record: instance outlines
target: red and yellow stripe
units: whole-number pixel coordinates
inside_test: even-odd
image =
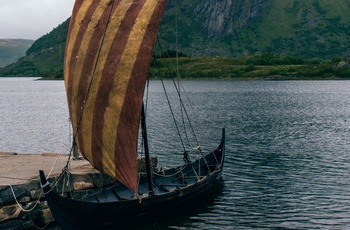
[[[137,191],[137,139],[143,94],[153,47],[161,18],[166,4],[166,0],[76,0],[68,33],[64,69],[65,80],[69,110],[78,145],[84,157],[97,169],[115,178],[134,191]]]

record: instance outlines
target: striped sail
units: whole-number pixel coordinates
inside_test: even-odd
[[[70,115],[76,141],[82,154],[96,169],[109,175],[136,192],[137,188],[137,144],[139,123],[144,90],[153,47],[161,18],[166,4],[166,0],[76,0],[71,19],[67,40],[64,67],[65,84]]]

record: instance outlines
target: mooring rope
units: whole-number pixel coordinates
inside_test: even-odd
[[[5,185],[9,186],[12,193],[13,197],[15,201],[22,211],[26,212],[30,212],[35,209],[38,204],[40,203],[40,199],[43,193],[43,191],[41,191],[41,192],[38,199],[35,203],[35,204],[32,208],[28,209],[25,208],[21,205],[16,196],[13,188],[11,184],[7,184]]]
[[[41,227],[37,226],[34,221],[30,213],[29,214],[30,218],[33,223],[34,227],[37,229],[41,230],[46,229],[46,227],[50,224],[48,221],[48,224],[47,222],[45,226]]]
[[[34,210],[40,202],[40,198],[41,198],[43,194],[43,190],[41,190],[39,197],[33,206],[34,207],[32,207],[28,209],[23,207],[21,203],[18,200],[16,196],[12,185],[10,184],[4,184],[2,185],[9,186],[14,199],[19,208],[24,212],[28,212],[31,220],[32,220],[33,224],[33,226],[37,229],[44,229],[51,223],[47,223],[45,226],[41,227],[37,226],[33,220],[31,215],[30,212]],[[18,179],[20,178],[3,177],[0,178],[14,179]],[[25,179],[19,179],[22,180],[27,180]],[[34,181],[33,179],[32,181]]]
[[[52,167],[51,168],[51,169],[48,174],[46,178],[48,179],[50,176],[58,161],[59,158],[61,154],[60,152],[57,156],[55,161]]]
[[[42,189],[38,199],[35,203],[33,207],[29,209],[27,209],[23,208],[23,207],[19,202],[17,199],[13,188],[12,185],[8,184],[7,184],[10,188],[15,201],[18,206],[21,210],[25,212],[29,212],[29,214],[30,218],[33,223],[34,227],[38,229],[45,229],[49,224],[48,222],[45,226],[41,227],[38,227],[33,220],[31,215],[30,212],[34,210],[40,202],[40,199],[43,193],[43,191]]]
[[[0,184],[4,186],[9,186],[12,195],[15,202],[20,209],[24,212],[30,212],[34,210],[38,205],[41,201],[39,200],[42,198],[43,194],[43,190],[41,188],[40,194],[36,201],[32,201],[34,202],[34,205],[30,208],[24,208],[23,206],[18,200],[13,187],[11,184],[8,183],[4,184]],[[37,181],[33,179],[19,178],[11,177],[1,176],[0,178],[7,179],[17,180],[28,181]],[[58,154],[55,161],[50,170],[46,178],[48,179],[50,176],[53,170],[57,164],[59,158],[61,154]],[[35,228],[39,229],[43,229],[47,227],[47,224],[45,227],[41,228],[35,225],[34,221],[33,221]],[[54,181],[53,183],[55,183]]]

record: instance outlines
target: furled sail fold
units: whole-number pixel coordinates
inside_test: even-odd
[[[111,176],[136,192],[137,188],[137,144],[139,123],[144,89],[154,43],[162,15],[166,4],[166,0],[76,0],[71,19],[68,33],[64,66],[64,73],[69,111],[76,141],[83,156],[97,169]]]

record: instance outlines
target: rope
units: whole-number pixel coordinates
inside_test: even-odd
[[[180,77],[179,68],[179,57],[178,52],[179,48],[178,35],[178,11],[179,13],[178,1],[176,0],[175,3],[175,28],[176,32],[175,30],[176,47],[176,65],[177,63],[176,68],[177,76]]]
[[[178,53],[176,53],[177,57],[176,56],[177,63],[176,74],[178,81],[178,86],[176,83],[173,77],[172,79],[173,83],[179,98],[181,111],[183,128],[184,128],[185,135],[188,145],[198,153],[198,157],[200,160],[200,156],[202,156],[205,164],[210,171],[210,168],[206,159],[205,159],[195,132],[191,122],[184,103],[181,96],[181,86],[183,89],[183,86],[180,81],[180,76],[178,66]],[[191,162],[187,151],[186,150],[179,127],[176,120],[168,95],[162,76],[162,74],[160,74],[160,70],[158,67],[158,72],[161,77],[161,81],[171,114],[173,118],[174,122],[176,128],[182,145],[184,150],[183,157],[184,161],[186,165]],[[195,139],[197,146],[196,148],[192,147],[189,138],[187,131],[185,120],[185,116]],[[157,40],[157,41],[162,51],[163,50],[164,50],[161,43],[160,38],[158,35]],[[193,173],[194,172],[197,178],[199,181],[199,177],[192,164]],[[156,57],[154,56],[155,63],[157,64],[158,63]],[[171,74],[170,67],[167,65],[169,73]],[[191,101],[190,104],[194,112],[194,110]],[[199,160],[199,171],[200,169],[200,162]],[[165,176],[158,174],[154,174],[160,176]],[[185,93],[185,94],[188,99],[188,95]],[[168,62],[166,62],[167,64],[168,65]],[[183,171],[178,171],[181,172]],[[199,173],[200,175],[200,170]],[[175,175],[178,173],[174,174]]]
[[[175,87],[179,96],[180,102],[180,106],[182,121],[186,138],[188,143],[190,143],[189,140],[185,124],[185,121],[183,113],[183,109],[185,109],[181,96],[180,90],[176,89],[179,88],[180,88],[180,80],[179,61],[179,50],[178,31],[178,24],[179,10],[178,1],[176,0],[175,3],[175,34],[176,54],[176,76],[178,80],[178,87],[176,87],[176,85],[174,81],[174,78],[173,80]],[[184,160],[187,164],[189,162],[189,158],[187,153],[185,149],[184,152]]]
[[[51,168],[51,169],[48,174],[46,178],[47,180],[49,178],[52,172],[56,165],[61,154],[60,152],[57,156],[55,161],[52,167]]]
[[[181,112],[184,111],[191,130],[193,134],[197,144],[198,146],[199,144],[196,134],[194,130],[185,106],[182,99],[180,91],[180,87],[176,85],[176,84],[173,78],[173,81],[174,85],[179,97],[180,102]],[[186,131],[185,125],[185,121],[184,117],[182,117],[183,119],[183,123],[186,137],[189,144],[191,147],[187,132]],[[183,114],[181,115],[183,116]]]
[[[174,123],[176,127],[181,143],[185,153],[185,151],[186,151],[184,143],[182,139],[178,124],[177,123],[170,101],[165,87],[163,79],[161,79],[161,81],[165,94],[169,107],[171,113],[174,121]]]
[[[42,190],[38,199],[35,203],[33,207],[29,209],[25,209],[19,202],[20,201],[18,201],[13,188],[12,185],[8,184],[5,184],[10,187],[11,191],[15,201],[22,211],[26,212],[30,212],[35,209],[38,204],[40,203],[40,199],[43,193]]]
[[[180,88],[182,88],[188,101],[192,110],[196,117],[197,116],[190,99],[185,90],[183,84],[181,84],[181,81],[177,81],[179,86],[176,85],[174,78],[172,78],[177,94],[178,93],[181,105],[180,108],[182,109],[183,107],[186,112],[186,116],[188,121],[190,121],[189,117],[187,113],[186,108],[183,102],[180,91]],[[169,70],[174,68],[178,69],[178,62],[176,67],[174,67],[172,63],[166,62],[168,73],[170,76],[174,73]],[[160,47],[161,50],[166,53],[166,54],[169,58],[169,55],[167,51],[166,50],[164,51],[164,48],[160,36],[157,36],[157,42]],[[180,75],[178,71],[177,70],[176,77],[178,79],[180,79]],[[192,126],[191,124],[191,129],[195,137],[196,137],[196,135]],[[154,57],[154,58],[157,64],[158,63],[156,57]],[[199,145],[197,138],[196,139],[197,145]],[[172,66],[171,68],[169,65],[169,64]],[[158,74],[161,76],[162,76],[160,73]],[[158,67],[158,71],[159,73],[159,69]]]
[[[183,167],[182,167],[178,170],[180,171],[175,172],[177,173],[167,175],[161,174],[159,174],[155,172],[153,172],[154,174],[160,177],[171,177],[175,176],[180,173],[182,173],[183,169]]]
[[[185,111],[186,118],[189,124],[189,126],[193,135],[198,146],[200,146],[197,136],[195,132],[188,113],[182,98],[180,88],[184,88],[180,81],[178,81],[178,86],[173,76],[172,80],[180,101],[180,104],[181,112],[183,108],[184,113]],[[168,73],[171,76],[175,73],[170,70],[175,68],[172,63],[166,62]],[[162,50],[169,56],[168,54],[165,50],[162,43],[161,38],[160,36],[157,36],[157,42],[161,50]],[[167,94],[163,81],[162,74],[161,75],[160,70],[158,67],[158,72],[161,77],[161,79],[166,96]],[[188,144],[191,146],[186,129],[185,124],[184,126],[185,134]],[[183,146],[184,148],[184,146],[178,126],[176,122],[175,123]],[[179,73],[176,73],[176,78],[178,79],[180,78]],[[193,105],[192,104],[190,100],[190,105],[193,111],[194,111]],[[169,99],[167,99],[168,101],[169,106],[171,110],[172,111],[172,108],[171,108]],[[189,98],[184,89],[185,94],[186,98]],[[156,57],[154,57],[155,62],[158,63]],[[175,121],[175,118],[172,112],[172,113],[174,119]],[[184,117],[183,120],[185,120]]]
[[[40,202],[41,197],[42,198],[43,193],[42,189],[40,193],[40,194],[33,207],[29,209],[24,208],[18,200],[15,193],[12,185],[10,184],[5,184],[5,185],[10,187],[11,192],[16,203],[21,210],[25,212],[30,212],[35,209]],[[48,179],[52,172],[58,161],[58,159],[61,154],[57,154],[59,155],[57,156],[55,162],[51,168],[51,169],[47,177],[47,179]],[[28,179],[19,178],[7,177],[0,177],[3,178],[10,179],[23,180],[28,181]],[[36,180],[30,179],[30,181],[34,181]]]
[[[32,218],[31,214],[29,213],[30,218],[33,223],[34,227],[37,229],[41,230],[46,229],[46,227],[51,223],[47,223],[45,226],[41,227],[37,226]]]

